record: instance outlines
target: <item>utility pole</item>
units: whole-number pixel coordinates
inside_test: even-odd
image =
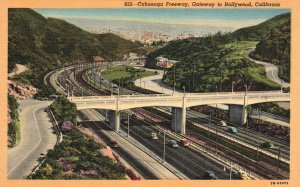
[[[232,88],[232,94],[234,90],[234,87],[235,81],[232,81],[232,86],[231,84]]]
[[[256,156],[258,160],[258,158],[259,150],[258,152],[259,148],[260,140],[260,115],[261,111],[259,107],[258,111],[259,113],[258,129],[258,133],[257,144],[257,155]]]
[[[281,152],[281,148],[279,145],[278,149],[278,153],[277,166],[276,172],[279,177],[279,171],[280,157]]]
[[[195,93],[195,61],[193,61],[193,90]]]
[[[164,141],[163,146],[164,144],[163,149],[163,163],[165,160],[165,131],[163,131],[164,133],[164,139],[163,143]]]
[[[173,96],[175,92],[176,81],[175,70],[176,72],[175,63],[174,65],[173,68],[174,66],[173,75]]]
[[[128,110],[127,117],[127,137],[129,137],[129,112]]]
[[[217,125],[216,123],[215,128],[216,133],[215,136],[216,136],[215,141],[215,151],[217,154],[217,136],[218,138],[217,131]]]

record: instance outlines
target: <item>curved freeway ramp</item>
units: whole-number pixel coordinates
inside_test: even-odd
[[[253,59],[248,55],[256,49],[254,48],[252,48],[246,52],[246,58],[256,63],[257,64],[263,65],[265,67],[266,73],[267,78],[268,78],[277,83],[280,85],[282,84],[282,88],[283,87],[285,88],[290,87],[290,83],[284,82],[284,80],[283,80],[278,77],[278,67],[276,65],[266,62],[260,61]]]

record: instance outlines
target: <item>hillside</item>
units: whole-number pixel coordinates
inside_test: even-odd
[[[266,38],[269,34],[272,29],[276,27],[283,27],[281,26],[288,24],[286,23],[290,23],[290,13],[286,13],[286,14],[279,15],[274,17],[259,24],[254,26],[242,28],[237,30],[230,34],[230,38],[231,37],[236,40],[243,40],[258,41]]]
[[[108,61],[118,60],[122,59],[124,55],[130,52],[140,52],[140,44],[126,40],[113,34],[93,34],[85,31],[63,20],[49,18],[45,18],[33,10],[29,9],[9,9],[9,27],[8,46],[9,50],[8,61],[9,72],[11,72],[16,63],[21,64],[27,64],[30,70],[18,78],[22,81],[26,82],[39,88],[43,87],[40,82],[45,73],[53,69],[72,63],[72,61],[81,60],[85,60],[90,61],[93,56],[102,56]]]
[[[244,90],[244,84],[248,84],[248,89],[253,90],[263,90],[278,89],[279,85],[267,79],[263,67],[248,61],[244,56],[249,47],[254,47],[258,43],[260,39],[268,36],[272,28],[278,27],[282,25],[288,24],[290,14],[282,14],[284,15],[277,16],[258,25],[251,27],[240,29],[232,33],[218,33],[214,35],[210,35],[205,37],[195,38],[190,38],[182,40],[173,41],[164,47],[157,50],[149,54],[146,66],[155,69],[156,63],[155,57],[161,56],[180,62],[176,64],[176,86],[178,90],[185,86],[186,90],[193,92],[222,91],[231,91],[231,83],[234,82],[234,90]],[[174,68],[170,68],[167,72],[163,79],[164,83],[172,86],[174,82],[173,77]]]
[[[269,36],[262,40],[258,43],[254,52],[250,54],[251,57],[258,60],[265,61],[275,64],[279,66],[279,77],[285,80],[286,81],[290,82],[290,42],[291,36],[290,21],[282,25],[276,27],[272,29],[269,35]]]

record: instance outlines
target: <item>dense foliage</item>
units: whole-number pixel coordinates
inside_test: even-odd
[[[58,123],[61,124],[65,121],[70,121],[74,124],[76,124],[77,123],[76,118],[76,113],[77,109],[75,104],[68,101],[69,100],[65,97],[59,97],[57,100],[50,105],[50,108],[53,112],[55,116]]]
[[[65,132],[63,136],[63,140],[61,144],[57,145],[54,149],[49,151],[45,159],[45,160],[41,166],[32,177],[34,179],[125,179],[125,174],[120,165],[115,162],[111,158],[102,156],[100,151],[103,147],[102,145],[94,142],[94,140],[84,135],[76,129],[74,129]]]
[[[268,37],[271,30],[276,27],[282,27],[288,23],[290,23],[290,13],[286,13],[281,15],[276,16],[257,25],[243,28],[237,30],[229,35],[232,39],[241,40],[247,40],[258,41],[264,39]]]
[[[18,78],[22,81],[31,84],[39,88],[43,88],[42,81],[45,74],[51,70],[71,63],[78,60],[82,60],[91,61],[93,56],[102,56],[106,61],[118,60],[122,59],[124,55],[133,52],[140,52],[139,50],[140,44],[126,40],[113,34],[93,34],[85,31],[65,21],[51,18],[45,18],[36,12],[30,9],[9,9],[8,32],[8,47],[9,51],[8,58],[8,63],[9,71],[12,71],[16,63],[25,64],[31,69]]]
[[[282,116],[286,118],[290,118],[290,109],[285,109],[281,107],[274,103],[258,103],[260,104],[256,104],[252,105],[252,108],[258,108],[262,110],[263,111],[274,114],[280,116]]]
[[[283,25],[276,27],[271,30],[270,35],[262,40],[257,44],[256,49],[251,55],[251,57],[259,60],[264,61],[270,62],[274,64],[279,65],[279,76],[286,81],[290,82],[290,48],[291,42],[290,44],[291,35],[290,24],[290,20]]]
[[[8,125],[8,136],[10,140],[9,145],[11,147],[12,147],[16,144],[18,127],[19,121],[19,115],[18,110],[19,104],[13,95],[8,95],[8,102],[9,110],[10,110],[9,114],[11,118],[11,122]]]
[[[265,73],[264,68],[248,61],[245,57],[245,53],[249,47],[254,47],[260,39],[267,37],[272,28],[282,26],[289,23],[290,18],[290,14],[285,14],[275,17],[256,26],[240,29],[232,33],[218,33],[214,35],[209,35],[205,37],[195,38],[190,38],[182,40],[172,41],[167,45],[149,54],[146,66],[153,68],[156,66],[156,57],[161,56],[170,59],[179,61],[175,67],[169,69],[163,79],[164,83],[173,86],[174,82],[174,68],[175,72],[176,88],[182,90],[184,85],[186,90],[194,92],[221,91],[227,91],[231,90],[231,84],[233,83],[235,90],[244,90],[244,84],[247,84],[249,90],[265,90],[278,89],[279,85],[267,79]]]

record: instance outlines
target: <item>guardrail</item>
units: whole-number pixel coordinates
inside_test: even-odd
[[[184,180],[189,179],[189,178],[180,172],[178,170],[168,163],[162,160],[162,158],[153,152],[137,141],[135,139],[127,137],[127,135],[124,131],[120,130],[117,134],[130,143],[136,147],[141,150],[149,156],[155,160],[166,168],[179,178],[179,179]],[[97,111],[91,109],[90,111],[96,116],[99,117],[98,112],[95,112]],[[105,123],[109,128],[113,130],[110,126]],[[134,114],[134,113],[135,112],[131,113]]]
[[[100,96],[93,96],[73,97],[69,97],[69,99],[74,100],[79,100],[98,99],[119,99],[126,98],[131,99],[146,98],[160,98],[167,97],[171,99],[174,98],[183,98],[182,96],[178,95],[162,94],[143,94],[139,95],[120,95]],[[187,99],[213,99],[217,98],[219,99],[223,99],[227,97],[229,99],[233,99],[238,98],[239,100],[241,96],[246,96],[243,94],[239,94],[237,93],[233,94],[229,92],[226,92],[227,96],[224,94],[219,94],[221,95],[215,94],[209,94],[189,95],[188,95],[183,96]],[[279,93],[281,94],[275,93],[261,93],[263,95],[258,95],[259,93],[253,93],[252,95],[250,94],[247,95],[247,99],[264,98],[274,98],[281,97],[287,98],[291,97],[289,93]]]
[[[49,111],[52,120],[55,132],[57,136],[57,140],[56,145],[59,145],[62,141],[63,137],[62,136],[62,132],[61,132],[55,117],[51,109],[49,107],[48,109],[48,113]]]
[[[228,170],[230,168],[231,168],[236,171],[242,173],[246,173],[250,178],[255,180],[258,179],[262,179],[261,177],[257,175],[243,167],[236,163],[231,161],[228,159],[220,155],[216,154],[215,153],[215,152],[208,149],[202,146],[191,141],[190,142],[190,147],[191,145],[194,149],[198,150],[203,153],[226,165]],[[165,133],[179,140],[181,139],[185,139],[186,137],[183,136],[175,133],[160,126],[156,126],[157,129],[161,131],[165,131]]]
[[[253,110],[251,114],[250,115],[250,116],[254,116],[259,115],[269,117],[282,121],[289,123],[291,121],[289,120],[291,119],[280,116],[270,113],[262,111],[256,110],[257,109]]]
[[[57,136],[57,138],[56,145],[60,144],[62,141],[62,134],[60,130],[57,122],[53,113],[50,108],[47,108],[47,110],[51,117],[51,119],[53,123],[54,129]],[[32,171],[28,176],[29,179],[32,179],[32,175],[35,174],[35,173],[41,166],[44,162],[45,160],[45,156],[39,163]]]
[[[230,140],[244,146],[249,148],[253,150],[255,150],[259,152],[269,156],[275,159],[278,159],[278,155],[261,149],[257,149],[257,147],[244,142],[239,140],[239,139],[229,136],[221,132],[217,132],[217,135],[229,140]],[[198,123],[193,122],[193,126],[194,125],[201,128],[206,130],[212,133],[216,134],[216,132],[215,130],[203,125],[202,125]],[[290,161],[287,159],[281,157],[279,160],[287,164],[290,164]]]

